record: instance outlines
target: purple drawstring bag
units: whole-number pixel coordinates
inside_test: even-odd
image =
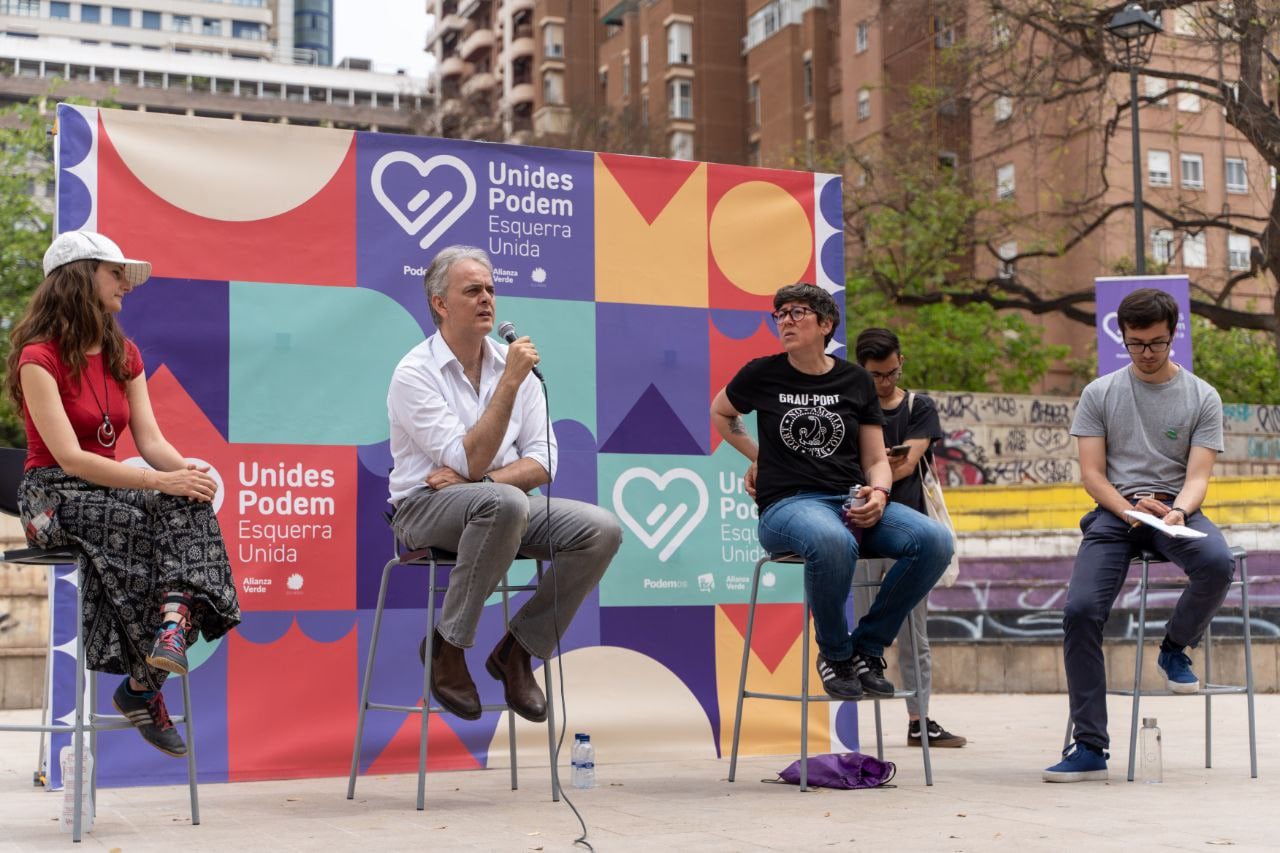
[[[885,785],[893,779],[896,773],[896,766],[893,762],[885,761],[857,752],[810,756],[807,760],[807,784],[811,786],[839,789],[875,788]],[[800,781],[800,761],[797,760],[780,772],[778,781],[798,785]]]

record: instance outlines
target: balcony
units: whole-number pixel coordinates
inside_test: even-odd
[[[525,82],[513,85],[507,96],[507,102],[513,105],[525,103],[533,103],[535,98],[535,89],[532,83]]]
[[[427,50],[432,49],[436,41],[451,33],[461,31],[466,25],[466,20],[455,14],[447,14],[442,17],[434,28],[428,35],[426,45]]]
[[[466,63],[460,58],[456,56],[451,56],[444,59],[439,66],[439,74],[442,79],[455,77],[463,74],[466,68]]]
[[[495,39],[494,32],[490,29],[482,29],[478,28],[462,41],[458,54],[462,59],[471,61],[474,54],[493,47]]]
[[[514,17],[517,14],[524,11],[532,11],[535,5],[534,0],[507,0],[504,4],[504,9],[509,15]]]
[[[481,72],[475,74],[462,84],[461,91],[463,96],[469,98],[477,94],[492,90],[497,84],[497,78],[492,72]]]

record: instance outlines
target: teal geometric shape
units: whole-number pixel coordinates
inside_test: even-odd
[[[596,317],[594,304],[589,302],[516,297],[499,295],[496,300],[498,321],[513,321],[520,336],[530,336],[541,358],[540,368],[547,379],[546,387],[553,421],[569,419],[578,421],[596,435]]]
[[[206,662],[217,650],[226,637],[221,637],[211,642],[200,636],[186,651],[189,669],[194,670]]]
[[[725,441],[710,457],[685,455],[598,454],[599,505],[615,513],[624,525],[623,544],[599,584],[601,606],[676,606],[744,603],[749,600],[749,588],[755,562],[763,553],[758,541],[755,503],[743,490],[742,477],[749,463]],[[802,601],[802,571],[769,572],[762,575],[760,600],[768,603]]]
[[[229,440],[233,443],[266,443],[320,445],[371,445],[389,438],[386,397],[394,367],[405,354],[425,338],[417,321],[391,298],[367,288],[231,282],[230,291]]]

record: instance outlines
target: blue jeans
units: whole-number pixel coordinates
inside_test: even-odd
[[[948,565],[954,549],[953,536],[944,526],[901,504],[889,502],[879,523],[862,531],[861,546],[843,522],[842,507],[847,495],[821,492],[805,492],[774,502],[760,515],[758,540],[769,553],[794,552],[805,559],[805,588],[813,617],[817,646],[828,660],[845,660],[855,653],[879,657],[896,636],[912,608],[927,596]],[[846,607],[860,547],[876,556],[895,559],[866,615],[849,634]]]

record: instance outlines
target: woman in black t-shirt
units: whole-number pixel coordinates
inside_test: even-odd
[[[858,699],[863,695],[892,696],[895,688],[884,676],[883,648],[894,640],[907,613],[927,594],[950,561],[952,544],[949,532],[923,515],[888,500],[892,477],[883,442],[883,417],[870,375],[861,367],[830,355],[826,351],[840,320],[835,302],[826,291],[807,283],[785,286],[775,294],[773,315],[784,352],[748,362],[716,397],[711,408],[712,422],[723,438],[752,462],[744,479],[760,510],[760,544],[772,553],[791,551],[805,557],[805,587],[812,609],[819,652],[817,667],[827,694],[839,699]],[[854,568],[862,545],[884,557],[897,558],[869,612],[849,634],[845,610]],[[756,411],[760,445],[747,432],[740,415]],[[854,485],[862,504],[846,511],[842,505]]]

